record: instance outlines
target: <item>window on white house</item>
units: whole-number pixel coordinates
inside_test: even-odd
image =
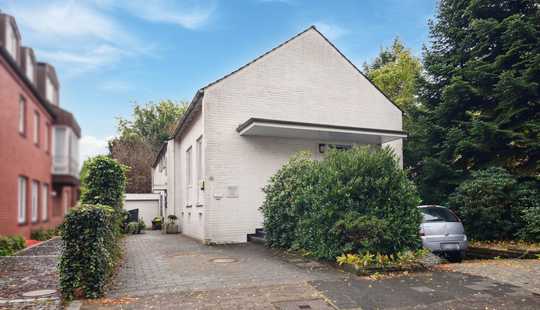
[[[49,192],[49,188],[48,184],[43,184],[42,193],[42,220],[45,221],[48,219],[48,210]]]
[[[192,183],[193,179],[192,172],[192,149],[193,148],[189,147],[186,152],[186,183],[187,187],[186,194],[186,199],[188,203],[188,205],[191,201],[190,195],[191,193]]]
[[[56,104],[55,97],[56,99],[55,88],[49,76],[46,79],[46,99],[50,102],[54,104]]]
[[[196,140],[196,163],[197,183],[196,185],[197,189],[196,191],[197,195],[197,201],[200,205],[201,201],[201,195],[200,191],[202,184],[203,180],[202,165],[202,136]]]
[[[34,115],[34,143],[37,145],[39,145],[40,139],[40,116],[38,112],[35,112]]]
[[[34,82],[34,65],[32,61],[32,58],[29,51],[26,54],[26,71],[28,79],[32,82]]]
[[[32,185],[31,210],[31,218],[32,222],[37,222],[38,218],[38,207],[39,199],[38,201],[39,193],[39,183],[36,181],[32,181]]]
[[[19,101],[19,133],[23,134],[23,136],[26,132],[26,103],[24,97],[20,96]]]
[[[26,202],[27,192],[26,188],[27,184],[27,178],[22,176],[20,176],[18,180],[18,223],[20,224],[25,223],[26,219]]]
[[[17,38],[14,30],[10,22],[7,23],[6,32],[6,48],[9,54],[16,60],[17,58]]]

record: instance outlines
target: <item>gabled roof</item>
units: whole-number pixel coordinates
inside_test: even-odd
[[[237,69],[214,81],[204,86],[198,90],[191,102],[186,112],[179,122],[174,132],[173,137],[182,132],[185,127],[185,122],[190,118],[190,114],[195,108],[195,106],[201,102],[204,95],[204,91],[210,87],[221,82],[222,81],[255,63],[269,54],[288,44],[290,42],[301,36],[310,30],[314,30],[331,46],[361,75],[392,104],[403,113],[404,111],[385,94],[356,66],[326,37],[313,25],[306,29],[261,55]]]

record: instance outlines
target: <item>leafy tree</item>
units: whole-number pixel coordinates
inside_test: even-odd
[[[422,105],[421,109],[413,114],[415,124],[421,127],[409,140],[417,148],[418,158],[410,168],[426,203],[443,203],[457,185],[469,177],[471,171],[484,169],[493,166],[503,167],[513,175],[519,177],[533,176],[539,174],[540,144],[540,86],[540,11],[535,0],[442,0],[439,4],[437,18],[430,23],[430,45],[424,51],[424,66],[427,77],[419,81],[419,94]]]
[[[404,46],[397,37],[390,48],[383,48],[379,54],[370,65],[364,63],[364,70],[370,80],[384,93],[398,105],[407,112],[416,101],[416,81],[420,75],[422,70],[422,66],[420,60],[412,55],[411,51]]]
[[[112,207],[117,210],[121,210],[123,205],[125,190],[126,178],[125,174],[127,167],[119,163],[115,160],[105,155],[99,155],[86,160],[83,165],[81,177],[81,196],[80,200],[81,204],[98,204]]]
[[[181,117],[186,112],[188,104],[184,102],[177,103],[170,100],[165,100],[155,103],[151,102],[144,105],[135,105],[133,112],[133,120],[128,120],[121,117],[118,121],[118,130],[119,136],[109,141],[108,147],[110,155],[121,163],[130,167],[128,174],[127,192],[134,193],[142,193],[151,191],[151,165],[163,142],[170,138],[176,125]]]
[[[188,106],[187,102],[181,102],[177,103],[170,100],[164,100],[156,103],[151,102],[144,105],[135,105],[133,112],[133,120],[128,120],[123,118],[119,118],[118,123],[118,129],[120,138],[132,137],[134,136],[140,138],[151,147],[154,152],[158,152],[162,143],[170,137],[179,119],[185,112]]]
[[[115,138],[109,141],[109,151],[112,157],[130,168],[127,172],[127,183],[126,188],[129,193],[147,193],[151,191],[151,171],[150,166],[155,158],[155,153],[150,146],[137,136],[134,135]]]

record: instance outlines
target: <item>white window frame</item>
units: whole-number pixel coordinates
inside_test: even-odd
[[[19,176],[18,181],[18,224],[22,224],[26,222],[26,215],[27,193],[27,178],[23,176]]]
[[[6,38],[7,42],[6,47],[7,50],[14,60],[17,60],[17,48],[18,42],[17,37],[15,33],[15,30],[10,22],[7,22],[6,33]]]
[[[34,65],[29,50],[26,54],[26,70],[28,79],[33,83],[34,83]]]
[[[48,219],[48,215],[49,189],[49,185],[45,183],[42,187],[42,219],[43,221],[47,221]]]
[[[186,203],[191,206],[191,195],[193,179],[192,166],[193,168],[192,155],[192,146],[191,146],[187,148],[186,153]]]
[[[47,122],[45,126],[44,141],[44,150],[47,152],[49,152],[50,136],[51,127],[49,123]]]
[[[46,78],[45,88],[46,90],[46,98],[50,103],[55,104],[56,104],[56,90],[54,85],[52,82],[51,78],[48,76]]]
[[[196,161],[197,187],[196,191],[197,195],[197,204],[200,205],[201,203],[201,185],[203,181],[202,162],[202,142],[203,136],[201,135],[196,141]]]
[[[31,194],[32,194],[31,199],[31,221],[34,223],[38,221],[39,205],[39,191],[40,185],[39,187],[39,182],[33,179],[32,183]]]
[[[26,101],[24,97],[20,95],[19,100],[19,133],[23,135],[27,134],[26,133]]]
[[[38,111],[34,111],[34,134],[33,138],[34,144],[39,145],[40,141],[40,115]]]

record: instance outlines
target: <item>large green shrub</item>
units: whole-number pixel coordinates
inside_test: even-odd
[[[461,217],[467,233],[472,239],[481,240],[507,240],[514,239],[525,225],[523,211],[538,204],[537,190],[533,187],[535,183],[520,183],[509,173],[504,168],[492,167],[485,170],[473,172],[471,179],[463,182],[449,198],[449,205]]]
[[[120,219],[117,212],[111,207],[100,205],[87,205],[83,204],[71,210],[66,216],[62,225],[62,254],[59,267],[60,275],[60,287],[64,298],[69,300],[75,296],[78,289],[86,298],[96,298],[103,294],[105,284],[112,273],[120,255],[119,240],[120,234]]]
[[[527,208],[523,210],[523,220],[525,224],[520,230],[519,234],[521,238],[527,241],[536,242],[540,242],[540,207],[530,207],[532,208]]]
[[[303,211],[305,203],[300,200],[304,197],[299,193],[306,187],[315,182],[310,178],[313,174],[316,163],[310,159],[309,153],[300,153],[295,156],[279,170],[276,174],[272,176],[269,183],[263,190],[266,195],[265,200],[261,209],[264,217],[264,225],[266,233],[266,240],[269,245],[277,247],[287,248],[291,247],[294,241],[294,234],[296,226]]]
[[[115,160],[109,157],[102,155],[85,160],[81,174],[81,198],[80,200],[82,204],[98,204],[110,206],[118,210],[122,209],[126,183],[126,175],[127,167],[119,163]]]
[[[265,189],[266,197],[262,210],[265,217],[265,227],[270,245],[302,249],[321,259],[333,259],[340,254],[355,252],[363,253],[368,251],[389,254],[419,247],[420,241],[418,233],[421,217],[417,207],[419,199],[415,188],[398,165],[393,154],[389,149],[377,150],[366,148],[355,148],[348,151],[338,151],[330,150],[325,159],[318,162],[296,157],[276,174]]]
[[[0,236],[0,256],[8,256],[13,254],[20,250],[24,249],[25,247],[25,240],[22,236],[16,235],[14,236]]]

